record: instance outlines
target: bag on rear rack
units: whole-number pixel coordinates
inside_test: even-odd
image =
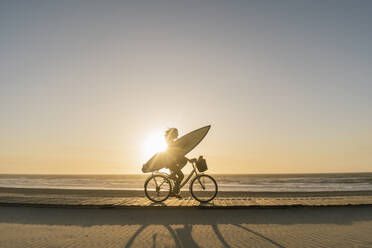
[[[199,156],[198,160],[196,161],[196,165],[197,169],[201,172],[203,172],[207,170],[208,170],[207,164],[205,158],[204,160],[203,156]]]

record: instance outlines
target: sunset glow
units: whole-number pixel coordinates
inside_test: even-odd
[[[332,4],[321,1],[288,1],[273,1],[224,1],[214,4],[204,1],[182,4],[177,1],[132,1],[3,1],[0,5],[0,138],[0,173],[53,174],[91,174],[142,173],[141,164],[155,153],[165,149],[163,134],[167,127],[177,127],[181,136],[210,123],[213,127],[204,140],[186,156],[203,155],[207,158],[211,173],[304,173],[331,172],[371,172],[372,156],[372,85],[371,80],[372,56],[371,1],[356,4],[351,1],[336,1]]]
[[[159,132],[155,132],[150,134],[149,134],[145,141],[143,145],[143,157],[146,161],[148,159],[156,153],[159,152],[165,151],[167,147],[167,145],[164,139],[163,133]]]

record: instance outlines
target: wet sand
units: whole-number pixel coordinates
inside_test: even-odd
[[[119,247],[244,247],[372,247],[372,206],[363,207],[336,207],[281,209],[239,209],[235,210],[209,209],[70,209],[15,207],[0,207],[0,247],[106,247],[110,248]]]

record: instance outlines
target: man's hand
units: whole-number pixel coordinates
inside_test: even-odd
[[[193,158],[188,160],[192,163],[193,163],[197,161],[197,159],[195,158]]]

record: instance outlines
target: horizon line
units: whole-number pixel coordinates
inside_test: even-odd
[[[52,174],[45,173],[0,173],[0,176],[9,175],[46,175],[67,176],[110,176],[131,175],[150,175],[150,173],[128,173],[124,174],[118,173],[119,174],[105,173],[101,174],[91,173],[81,173],[73,174],[51,173]],[[366,172],[368,171],[363,171],[365,172],[311,172],[297,173],[299,172],[293,173],[241,173],[208,173],[206,174],[217,175],[289,175],[310,174],[371,174],[372,172],[372,171]],[[189,173],[184,173],[187,174]]]

